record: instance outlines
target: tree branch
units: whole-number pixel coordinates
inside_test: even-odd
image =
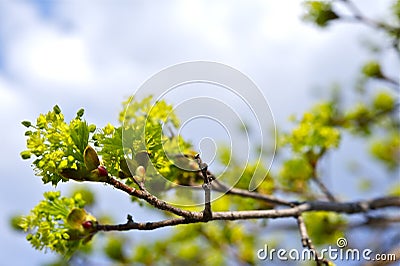
[[[136,197],[144,200],[150,204],[158,209],[167,211],[182,217],[193,219],[191,218],[198,218],[199,213],[187,211],[173,206],[164,201],[160,200],[156,197],[145,190],[138,190],[127,185],[119,181],[112,177],[108,177],[105,183],[109,184],[118,189],[125,192],[131,196],[135,196]]]
[[[400,197],[383,197],[365,201],[360,201],[343,203],[333,202],[320,202],[322,201],[306,202],[302,203],[294,207],[283,209],[262,210],[240,211],[214,212],[209,220],[233,220],[256,219],[269,219],[292,217],[299,217],[303,212],[320,211],[330,211],[338,213],[344,213],[349,214],[360,213],[372,210],[390,207],[400,207]],[[155,222],[136,223],[128,219],[128,222],[124,224],[114,225],[97,225],[97,231],[125,231],[137,229],[138,230],[153,230],[162,227],[203,222],[209,221],[204,218],[204,212],[195,212],[183,211],[187,217],[174,218]]]
[[[155,229],[169,226],[173,226],[181,224],[188,224],[193,223],[199,221],[192,220],[192,221],[185,218],[179,217],[181,218],[177,218],[153,222],[138,223],[133,221],[133,220],[128,219],[127,223],[122,224],[112,225],[104,225],[98,224],[96,228],[98,232],[99,231],[118,231],[141,230],[153,230]]]
[[[388,77],[389,76],[383,74],[381,77],[382,80],[387,82],[395,86],[396,89],[399,90],[400,83],[396,80],[394,78]]]
[[[197,154],[194,158],[196,161],[199,167],[199,169],[202,175],[204,182],[202,186],[205,192],[205,201],[204,205],[205,205],[203,213],[204,217],[205,220],[209,220],[212,218],[211,201],[211,183],[214,178],[213,177],[208,175],[208,165],[202,161],[199,154]]]
[[[256,192],[251,192],[243,189],[235,188],[234,187],[230,188],[218,180],[216,178],[213,183],[213,189],[220,192],[226,192],[227,194],[236,195],[240,196],[245,197],[262,200],[273,205],[293,206],[296,202],[291,202],[281,199],[275,197],[270,195],[261,194]]]
[[[295,202],[290,202],[285,200],[274,197],[274,196],[262,194],[255,192],[251,192],[247,190],[231,187],[228,186],[219,181],[213,173],[206,169],[206,171],[201,171],[202,168],[199,164],[200,172],[198,173],[204,180],[208,179],[210,183],[212,180],[212,189],[216,191],[228,194],[251,198],[255,199],[262,200],[272,205],[276,205],[293,206]],[[182,156],[187,158],[191,158],[193,156],[186,154],[175,155],[178,156]],[[205,178],[205,173],[208,178]],[[196,158],[192,158],[196,160]]]

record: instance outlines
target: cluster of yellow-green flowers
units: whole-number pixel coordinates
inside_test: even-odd
[[[339,18],[339,17],[334,11],[330,2],[326,1],[306,1],[304,4],[306,11],[304,18],[306,20],[314,23],[320,27],[324,27],[327,26],[330,21],[334,20]]]
[[[45,192],[43,200],[31,210],[30,214],[21,218],[19,222],[19,227],[28,232],[27,239],[32,245],[36,249],[40,250],[47,249],[57,252],[68,257],[84,242],[89,241],[95,232],[96,220],[93,216],[89,214],[83,209],[85,203],[80,193],[75,194],[72,198],[61,197],[59,192]]]
[[[24,133],[28,137],[27,142],[27,150],[21,152],[22,159],[29,159],[32,155],[36,157],[33,163],[36,175],[41,176],[44,183],[51,182],[54,186],[60,181],[67,181],[60,173],[64,168],[71,168],[75,169],[84,164],[83,152],[88,144],[89,134],[97,128],[93,125],[88,125],[82,118],[84,111],[82,108],[77,113],[76,117],[68,124],[64,121],[64,116],[61,112],[60,108],[56,105],[53,109],[46,114],[40,114],[35,125],[28,121],[24,121],[21,123],[29,129]]]
[[[328,102],[316,105],[311,111],[305,113],[296,127],[292,130],[291,134],[287,134],[283,139],[283,144],[290,144],[294,152],[301,153],[311,152],[318,153],[327,149],[338,147],[340,140],[340,131],[335,126],[335,121],[336,113],[334,105]]]

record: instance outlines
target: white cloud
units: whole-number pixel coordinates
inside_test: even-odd
[[[10,89],[10,85],[8,83],[4,78],[0,76],[0,96],[1,94],[0,101],[0,109],[2,113],[6,111],[8,108],[19,105],[18,104],[18,95],[16,95],[15,91],[14,91]]]
[[[93,73],[89,62],[85,45],[81,39],[77,36],[71,36],[51,29],[33,30],[12,47],[9,56],[11,57],[10,68],[15,73],[21,73],[27,75],[24,77],[34,82],[47,82],[64,84],[84,84],[93,80]]]
[[[211,7],[209,1],[178,1],[172,17],[176,19],[176,25],[180,25],[184,30],[184,32],[196,35],[196,39],[199,39],[208,44],[207,47],[214,49],[227,49],[231,51],[231,48],[234,47],[234,41],[231,29],[228,29],[232,11],[235,9],[234,6],[226,5],[221,2],[213,2]]]
[[[28,81],[32,84],[45,82],[67,84],[84,84],[92,80],[93,75],[88,57],[88,52],[85,44],[79,36],[65,32],[62,28],[49,24],[45,23],[34,9],[20,3],[14,3],[4,6],[3,16],[6,15],[6,19],[3,19],[7,27],[2,27],[1,29],[5,39],[4,47],[5,51],[4,56],[4,63],[7,73],[15,78]]]

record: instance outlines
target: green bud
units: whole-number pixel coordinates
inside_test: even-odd
[[[57,105],[56,104],[53,108],[53,110],[56,114],[60,114],[61,112],[61,110],[59,106]]]
[[[20,156],[23,157],[21,158],[25,160],[26,159],[30,159],[31,157],[31,152],[27,150],[26,151],[22,151],[20,154]]]
[[[33,125],[31,123],[30,121],[23,121],[21,122],[22,124],[23,125],[28,128]]]
[[[77,113],[77,117],[82,117],[84,114],[84,109],[82,108],[80,109],[79,109]]]
[[[327,26],[328,22],[339,18],[339,17],[332,9],[332,7],[330,3],[321,1],[307,1],[305,4],[307,10],[307,14],[304,17],[304,19],[313,22],[317,24],[318,26],[323,27]]]
[[[33,239],[33,235],[32,234],[28,234],[26,237],[27,240],[29,241]]]
[[[15,230],[18,231],[22,231],[24,229],[22,225],[24,222],[23,223],[24,217],[19,215],[14,215],[16,216],[11,217],[10,222],[11,227]]]
[[[394,108],[395,104],[395,98],[390,95],[390,94],[382,92],[380,92],[374,97],[373,104],[374,108],[380,110],[391,110]]]
[[[143,178],[144,176],[145,178],[146,171],[144,167],[142,166],[138,166],[136,169],[135,174],[138,176]]]
[[[363,66],[362,71],[363,74],[368,77],[381,78],[383,77],[383,73],[382,75],[380,64],[376,61],[370,61]]]

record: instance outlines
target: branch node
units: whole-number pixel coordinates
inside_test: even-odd
[[[358,203],[360,204],[359,205],[363,213],[364,212],[368,212],[370,208],[369,204],[367,202],[363,201]]]
[[[198,165],[203,177],[204,182],[202,186],[204,190],[205,194],[205,204],[203,212],[203,221],[207,222],[208,221],[212,219],[211,202],[211,183],[213,179],[208,174],[208,165],[202,161],[199,154],[196,154],[194,157]]]
[[[132,215],[128,214],[127,217],[127,224],[133,224],[134,223]]]

